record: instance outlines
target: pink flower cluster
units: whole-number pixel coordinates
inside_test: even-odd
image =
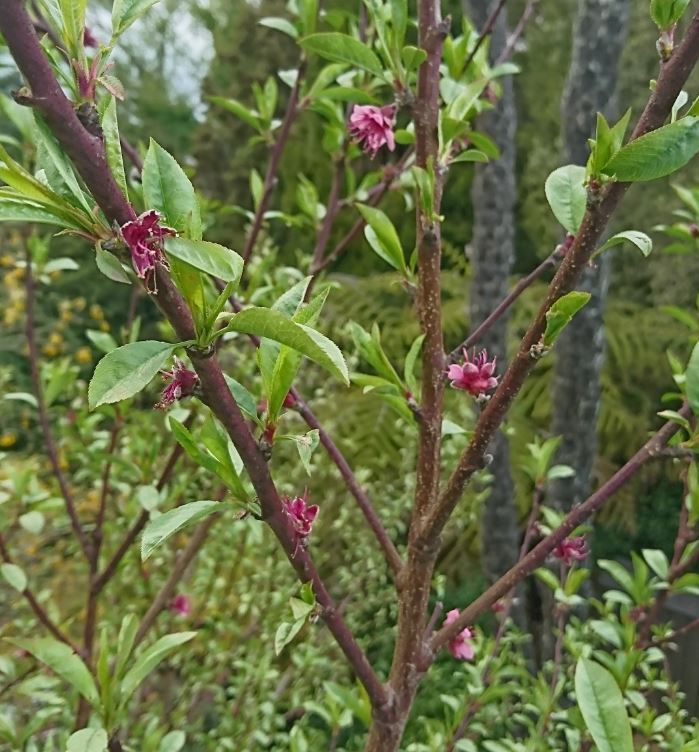
[[[175,230],[160,224],[160,214],[155,210],[150,210],[143,213],[136,219],[121,226],[121,234],[124,241],[130,250],[133,266],[139,278],[145,279],[149,273],[153,271],[158,263],[167,267],[167,261],[162,251],[164,237],[177,235]]]
[[[563,561],[568,567],[575,561],[583,561],[589,554],[589,549],[584,535],[572,538],[565,538],[552,552],[554,557]]]
[[[296,497],[292,498],[286,497],[282,498],[282,506],[285,513],[289,519],[295,534],[297,547],[304,544],[311,533],[313,524],[318,514],[319,509],[318,505],[308,505],[305,497]]]
[[[447,647],[452,656],[457,659],[471,661],[475,656],[475,649],[472,643],[472,638],[475,636],[471,629],[465,628],[450,640]],[[447,614],[443,626],[447,626],[453,623],[459,617],[460,613],[458,609],[452,609]]]
[[[482,350],[477,356],[474,352],[472,361],[465,349],[463,365],[454,364],[450,365],[446,376],[451,380],[452,387],[467,391],[472,395],[478,397],[495,388],[498,382],[498,377],[493,376],[496,366],[496,357],[489,361],[487,350]]]
[[[350,115],[349,126],[350,133],[355,140],[362,145],[363,150],[374,158],[381,147],[386,144],[391,152],[395,150],[395,139],[393,129],[395,122],[396,108],[393,104],[382,107],[370,105],[355,105]]]
[[[190,396],[194,391],[198,383],[199,379],[196,373],[186,367],[184,363],[177,358],[174,358],[174,366],[168,371],[161,371],[163,378],[169,382],[162,391],[160,401],[154,406],[158,409],[166,409],[176,401],[186,396]]]

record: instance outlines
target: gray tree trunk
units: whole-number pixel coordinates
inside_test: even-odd
[[[500,160],[477,166],[472,191],[474,221],[471,257],[473,276],[470,292],[470,320],[472,329],[484,320],[508,291],[509,276],[514,258],[514,208],[516,199],[515,160],[516,109],[511,76],[501,80],[503,93],[495,108],[480,119],[479,127],[495,141],[501,152]],[[509,569],[516,562],[519,545],[519,533],[507,438],[499,432],[490,448],[493,460],[489,467],[493,480],[482,516],[482,562],[486,577],[492,581]],[[491,355],[497,356],[500,373],[507,362],[506,343],[507,321],[503,316],[477,344],[477,348],[486,348]],[[491,59],[496,58],[505,45],[507,34],[506,16],[502,11],[495,26],[490,43]],[[477,28],[482,28],[492,7],[492,0],[468,0],[470,16]]]
[[[603,255],[595,266],[587,268],[577,288],[591,292],[592,296],[589,302],[574,318],[557,342],[554,378],[554,394],[553,433],[563,437],[556,461],[574,468],[577,474],[569,479],[559,479],[552,484],[550,501],[566,511],[589,495],[597,447],[597,421],[600,398],[600,376],[604,355],[603,311],[609,273],[607,257]],[[563,147],[566,162],[585,165],[589,152],[587,139],[594,136],[596,113],[601,112],[609,119],[616,117],[614,101],[619,63],[626,36],[630,0],[580,0],[573,38],[572,57],[562,103]]]

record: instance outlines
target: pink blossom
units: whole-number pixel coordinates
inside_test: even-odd
[[[158,263],[168,268],[167,261],[162,251],[163,238],[177,234],[172,228],[160,225],[160,214],[153,209],[143,213],[135,220],[125,223],[121,228],[121,233],[124,241],[131,251],[132,263],[139,278],[145,279],[149,272],[153,271]]]
[[[465,628],[448,642],[448,649],[454,658],[461,660],[472,660],[475,656],[475,650],[471,640],[474,635],[471,629]],[[452,609],[447,614],[444,622],[444,626],[450,625],[458,618],[460,613],[458,609]]]
[[[374,158],[381,147],[386,144],[391,152],[395,150],[395,139],[393,131],[395,120],[396,107],[392,105],[381,107],[370,105],[355,105],[350,116],[349,131],[353,138],[362,145],[363,150]]]
[[[307,500],[303,497],[295,497],[291,499],[285,496],[282,500],[283,508],[291,523],[299,542],[305,540],[310,534],[312,530],[312,526],[317,516],[319,509],[318,505],[307,505]]]
[[[477,397],[495,388],[498,382],[498,377],[493,376],[496,365],[496,357],[489,361],[487,351],[483,350],[471,360],[466,350],[464,350],[464,365],[453,364],[449,366],[447,376],[451,381],[454,388],[464,390]]]
[[[94,35],[91,30],[85,26],[83,34],[83,43],[85,47],[93,48],[97,48],[99,45],[99,43]]]
[[[191,608],[192,606],[190,597],[185,594],[179,594],[172,599],[169,604],[169,610],[174,614],[181,617],[187,617],[191,612]]]
[[[564,561],[567,566],[571,566],[573,561],[583,561],[589,554],[589,549],[584,535],[572,538],[565,538],[553,551],[553,556]]]
[[[169,382],[162,391],[160,401],[154,406],[158,409],[165,409],[181,398],[192,394],[199,380],[199,378],[196,373],[187,368],[183,362],[175,357],[173,367],[168,371],[161,371],[163,378]]]

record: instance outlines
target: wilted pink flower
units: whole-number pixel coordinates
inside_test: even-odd
[[[162,251],[163,238],[177,234],[172,228],[160,225],[160,214],[155,210],[150,210],[140,215],[137,219],[126,223],[121,227],[121,233],[124,241],[131,251],[132,262],[137,275],[144,280],[148,273],[155,269],[157,263],[167,267],[167,261]]]
[[[160,401],[154,406],[158,409],[165,409],[178,400],[193,393],[199,379],[196,373],[188,369],[183,362],[175,357],[173,367],[168,371],[160,371],[164,379],[170,381],[162,391]]]
[[[363,150],[374,158],[381,147],[386,144],[391,152],[395,150],[395,139],[393,131],[396,109],[394,105],[379,107],[371,105],[355,105],[350,116],[349,130],[354,139],[362,145]]]
[[[310,535],[313,524],[317,516],[319,509],[318,505],[308,505],[305,497],[295,497],[291,499],[285,496],[282,500],[283,508],[290,520],[299,542],[303,541]]]
[[[477,397],[497,387],[498,378],[493,376],[496,365],[496,358],[489,362],[487,351],[483,350],[471,360],[466,350],[464,350],[464,365],[450,364],[447,374],[452,383],[452,387],[464,390]]]
[[[475,656],[475,650],[471,641],[474,635],[471,629],[465,628],[448,642],[448,649],[454,658],[461,660],[472,660]],[[460,613],[458,609],[452,609],[447,614],[444,622],[444,626],[450,625],[458,618]]]
[[[169,604],[169,610],[174,614],[181,617],[187,617],[191,611],[191,600],[189,596],[185,594],[179,594],[172,599]]]
[[[553,551],[553,556],[564,561],[567,566],[571,565],[573,561],[583,561],[589,554],[589,550],[584,535],[572,538],[565,538]]]
[[[96,38],[92,32],[88,27],[85,27],[83,34],[83,43],[85,47],[92,48],[97,48],[99,44]]]

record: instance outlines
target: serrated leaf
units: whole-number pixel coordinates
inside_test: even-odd
[[[7,583],[13,588],[20,593],[22,593],[26,590],[27,584],[27,578],[22,568],[14,564],[6,562],[0,565],[0,573]]]
[[[347,384],[349,383],[348,370],[342,354],[337,346],[325,336],[307,326],[293,322],[277,310],[264,308],[251,307],[235,315],[228,324],[228,330],[251,334],[267,338],[296,350],[320,365]]]
[[[375,252],[397,270],[407,274],[404,252],[400,240],[393,224],[386,214],[379,209],[362,204],[357,204],[357,208],[366,222],[365,235],[370,245]]]
[[[149,340],[127,344],[114,350],[103,357],[96,367],[88,388],[88,402],[91,410],[103,404],[118,402],[133,396],[145,388],[152,379],[167,362],[176,346],[169,343]]]
[[[653,244],[651,238],[646,234],[642,232],[633,230],[628,230],[617,233],[606,241],[593,255],[593,258],[600,254],[607,249],[615,245],[620,245],[629,242],[639,249],[644,256],[648,257],[652,251]]]
[[[67,742],[66,752],[106,752],[108,745],[108,735],[103,729],[97,728],[85,728],[71,734]]]
[[[685,372],[685,385],[687,398],[691,409],[695,416],[699,416],[699,343],[697,343],[693,349]]]
[[[275,635],[274,646],[275,654],[280,655],[283,650],[296,636],[305,624],[305,618],[291,623],[286,622],[282,622],[277,629]]]
[[[155,4],[159,0],[114,0],[112,14],[112,32],[115,37],[122,33]]]
[[[108,104],[104,111],[101,123],[104,136],[105,149],[109,166],[114,178],[128,200],[128,189],[121,147],[118,123],[116,101],[115,96],[110,96]]]
[[[633,752],[632,733],[622,694],[616,681],[610,672],[594,661],[581,657],[578,661],[575,673],[575,689],[578,705],[586,725],[600,752]]]
[[[132,284],[120,261],[112,254],[104,250],[99,242],[97,243],[95,261],[100,272],[109,279],[115,282],[126,284]]]
[[[603,172],[623,182],[636,182],[654,180],[672,174],[687,164],[699,151],[699,117],[688,116],[650,132],[632,141],[620,149],[604,167]]]
[[[93,678],[84,662],[68,645],[53,638],[37,638],[35,639],[12,639],[8,641],[29,653],[47,666],[72,686],[96,709],[99,704],[99,694]]]
[[[150,673],[166,658],[179,647],[194,638],[197,633],[193,631],[168,634],[158,640],[137,658],[133,666],[125,675],[121,685],[121,700],[122,704],[126,702]]]
[[[279,31],[289,36],[294,39],[298,39],[298,32],[294,25],[289,21],[287,19],[279,17],[266,17],[261,19],[258,24]]]
[[[165,242],[165,250],[168,256],[172,256],[194,267],[226,282],[238,283],[242,272],[244,263],[242,258],[235,252],[224,246],[216,243],[200,240],[191,240],[181,237],[168,237]]]
[[[164,223],[194,240],[201,240],[202,229],[199,204],[192,183],[175,159],[155,141],[151,139],[148,151],[144,160],[142,180],[145,203],[148,209],[156,209],[164,216]]]
[[[587,292],[572,291],[563,296],[556,301],[546,313],[546,328],[543,337],[543,342],[545,346],[550,347],[556,340],[564,328],[569,324],[573,317],[589,300],[591,295]]]
[[[383,77],[383,67],[378,57],[368,46],[348,35],[334,32],[312,34],[300,40],[301,47],[308,52],[317,54],[321,57],[335,62],[346,63],[369,72],[379,77]]]
[[[184,504],[168,511],[149,521],[144,530],[141,543],[141,561],[147,560],[156,549],[176,533],[186,527],[199,521],[224,508],[224,503],[210,500],[202,500]]]
[[[585,168],[577,165],[567,165],[554,170],[548,177],[545,184],[545,195],[554,215],[561,225],[570,233],[576,234],[580,226],[586,210],[587,194],[584,184],[586,173]]]

